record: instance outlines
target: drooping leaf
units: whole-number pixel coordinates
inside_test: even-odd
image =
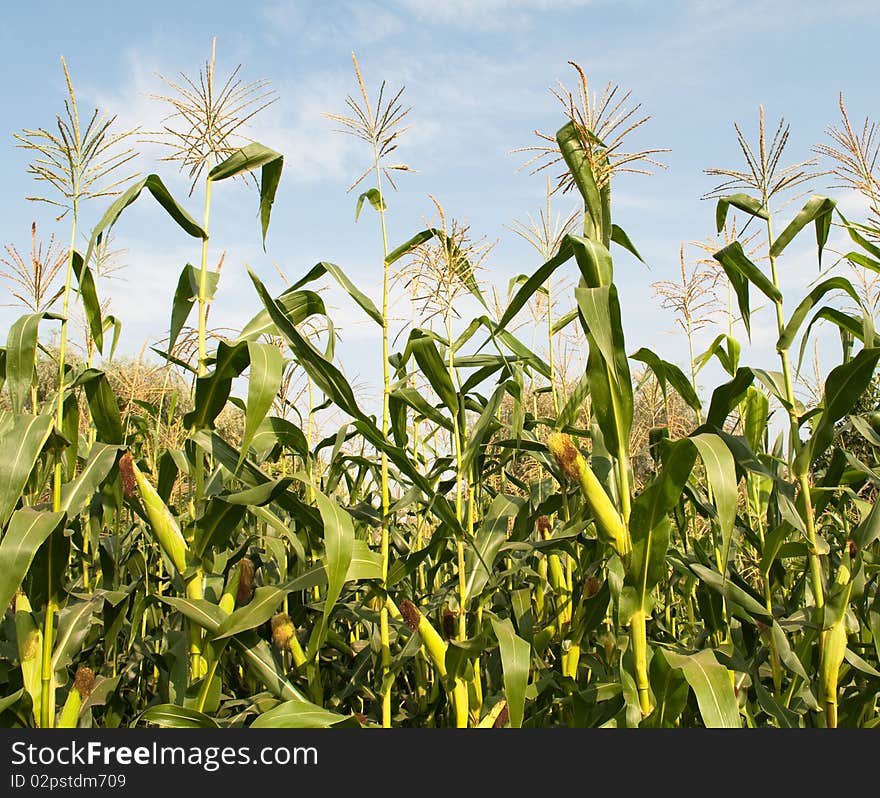
[[[86,253],[83,259],[85,264],[90,263],[93,252],[100,236],[117,221],[123,211],[139,197],[142,191],[146,188],[184,232],[193,237],[205,239],[209,236],[173,198],[157,174],[150,174],[132,185],[115,199],[93,230]]]
[[[769,218],[769,214],[766,208],[762,205],[760,201],[744,193],[738,193],[719,198],[716,208],[716,232],[721,233],[725,225],[729,208],[733,207],[743,211],[754,217],[760,218],[765,220]]]
[[[360,291],[339,266],[328,262],[320,262],[315,266],[302,278],[293,285],[290,290],[296,290],[308,283],[318,279],[326,273],[330,274],[348,294],[379,326],[383,325],[382,314],[368,297]]]
[[[106,326],[102,318],[102,311],[100,302],[98,298],[93,274],[91,269],[78,252],[74,250],[72,254],[72,269],[77,281],[79,294],[82,302],[90,332],[95,345],[99,353],[103,354],[103,339]],[[117,328],[112,349],[114,350],[118,334]]]
[[[844,291],[859,305],[860,299],[858,293],[847,278],[837,276],[827,279],[816,286],[798,306],[792,314],[788,322],[780,335],[776,345],[778,351],[786,350],[790,348],[799,329],[807,315],[819,302],[829,292],[837,290]]]
[[[735,241],[712,255],[722,266],[736,294],[741,317],[747,332],[750,336],[750,305],[749,288],[750,284],[754,285],[772,301],[777,302],[781,301],[782,297],[781,293],[759,268],[751,261],[745,253],[740,242]]]
[[[261,168],[260,193],[260,213],[263,247],[265,247],[272,206],[273,206],[283,167],[283,155],[259,143],[253,142],[237,150],[225,160],[211,169],[207,179],[217,182],[245,172]]]
[[[190,264],[186,264],[181,271],[173,298],[171,318],[167,348],[168,352],[172,352],[180,332],[185,325],[192,308],[199,296],[200,280],[200,272]],[[206,274],[206,298],[211,300],[214,296],[219,282],[219,274],[209,270]]]
[[[387,204],[377,188],[372,188],[367,191],[363,192],[358,196],[355,213],[355,221],[357,221],[361,212],[364,202],[368,201],[373,208],[378,211],[383,211],[387,210]]]
[[[691,383],[678,366],[662,359],[652,351],[643,347],[629,357],[645,363],[655,375],[665,398],[667,394],[667,382],[673,387],[686,404],[697,412],[701,411],[701,403]]]
[[[819,262],[821,266],[822,253],[829,233],[832,213],[837,203],[832,198],[814,195],[807,202],[785,229],[778,235],[771,245],[770,252],[770,257],[778,257],[798,233],[809,223],[815,222]]]

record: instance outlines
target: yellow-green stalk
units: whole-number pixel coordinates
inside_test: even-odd
[[[851,575],[848,567],[841,563],[836,576],[832,600],[835,610],[825,624],[821,650],[820,677],[820,699],[825,715],[825,725],[829,728],[837,728],[838,685],[839,673],[847,647],[846,611],[852,589]],[[833,605],[829,604],[828,609]]]

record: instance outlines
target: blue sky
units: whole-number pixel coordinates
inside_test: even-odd
[[[398,192],[389,197],[389,228],[392,245],[417,231],[432,214],[429,192],[475,233],[497,241],[483,276],[503,290],[511,276],[539,266],[531,250],[505,227],[542,207],[545,179],[518,170],[524,158],[509,151],[535,142],[534,129],[552,133],[563,123],[561,107],[548,89],[558,81],[575,86],[568,59],[582,64],[595,88],[618,82],[652,119],[634,133],[628,148],[671,148],[661,159],[669,167],[650,177],[622,175],[614,184],[614,215],[642,251],[649,270],[620,251],[615,264],[629,351],[648,346],[683,366],[686,348],[652,293],[650,282],[677,276],[680,243],[711,235],[715,208],[699,197],[714,186],[704,167],[740,165],[732,122],[753,133],[760,102],[772,124],[782,115],[792,124],[788,159],[802,161],[838,117],[837,97],[843,91],[852,120],[876,114],[877,2],[837,1],[832,15],[823,2],[615,2],[568,0],[419,0],[312,2],[56,2],[5,7],[0,27],[2,126],[0,133],[0,167],[4,176],[0,243],[28,248],[30,222],[66,242],[69,229],[47,209],[22,199],[34,191],[25,153],[14,147],[13,132],[51,124],[65,97],[59,57],[68,62],[84,111],[98,105],[126,126],[156,127],[165,112],[149,95],[164,89],[157,75],[195,74],[210,54],[211,36],[218,37],[218,77],[241,63],[244,79],[268,78],[279,101],[257,118],[246,134],[284,153],[286,162],[269,236],[268,255],[261,250],[255,193],[238,184],[218,185],[212,217],[211,261],[227,252],[213,322],[235,328],[259,308],[243,264],[248,262],[276,292],[284,285],[271,265],[273,260],[294,280],[321,259],[336,262],[366,292],[379,301],[381,245],[373,213],[354,221],[354,196],[345,190],[368,163],[362,143],[333,133],[322,111],[342,112],[345,94],[356,90],[350,57],[355,50],[372,96],[383,77],[392,89],[404,84],[411,127],[398,153],[417,172],[400,176]],[[183,263],[198,263],[199,244],[183,235],[144,198],[126,212],[117,229],[117,245],[128,249],[125,279],[98,286],[124,324],[122,352],[134,353],[167,333],[171,298]],[[343,337],[337,349],[346,371],[371,394],[378,374],[378,330],[344,298],[328,294]],[[145,146],[137,167],[142,173],[158,172],[195,217],[201,214],[202,196],[187,197],[188,184],[153,146]],[[796,292],[817,277],[807,234],[787,253],[782,282]],[[774,369],[772,315],[765,311],[756,317],[747,362]],[[92,225],[107,204],[99,200],[84,211],[84,226]],[[836,190],[845,208],[859,208],[851,194]],[[555,201],[559,211],[574,207],[570,194]],[[7,328],[17,311],[1,308],[0,319]],[[816,181],[818,192],[828,191],[828,178]]]

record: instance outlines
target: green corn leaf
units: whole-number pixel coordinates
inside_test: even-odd
[[[589,157],[581,140],[578,128],[574,121],[570,121],[557,131],[556,140],[563,159],[585,203],[585,209],[592,221],[595,230],[602,230],[603,224],[603,204],[593,171],[591,167]]]
[[[301,429],[289,420],[274,416],[267,416],[261,423],[250,444],[256,452],[267,452],[276,444],[288,449],[303,457],[308,457],[309,453],[307,441]]]
[[[305,696],[287,680],[277,664],[267,641],[258,637],[255,632],[250,631],[231,638],[231,645],[239,650],[244,657],[252,673],[278,698],[285,700],[292,700],[305,701]]]
[[[738,481],[734,459],[730,451],[721,438],[711,433],[701,433],[690,437],[691,442],[696,446],[705,468],[708,484],[711,489],[718,517],[718,526],[721,534],[722,546],[722,567],[726,570],[735,520],[738,494]]]
[[[696,371],[700,371],[713,356],[717,358],[726,372],[730,375],[734,375],[738,367],[741,348],[739,342],[734,338],[726,334],[719,334],[708,349],[694,360]]]
[[[226,405],[234,379],[238,377],[250,363],[251,341],[239,341],[231,345],[224,341],[219,341],[214,368],[210,373],[197,378],[193,409],[183,417],[183,423],[188,429],[199,430],[213,427],[214,421]]]
[[[610,240],[619,245],[628,251],[641,262],[645,262],[625,231],[616,224],[612,224]]]
[[[53,428],[53,419],[49,416],[13,415],[11,424],[5,428],[0,436],[0,473],[4,474],[0,482],[0,525],[5,525],[16,506],[39,455],[48,439]]]
[[[659,474],[636,498],[633,503],[629,523],[632,552],[626,583],[635,589],[638,605],[634,609],[650,610],[648,604],[651,590],[666,574],[666,553],[669,543],[670,526],[668,515],[677,504],[693,468],[696,457],[695,447],[687,438],[667,443],[662,459],[663,465]]]
[[[432,405],[426,400],[421,392],[413,388],[403,387],[392,390],[391,396],[395,398],[405,405],[409,406],[425,419],[429,419],[439,426],[451,431],[453,427],[453,425],[449,418]]]
[[[261,167],[260,194],[260,217],[264,251],[272,206],[273,206],[283,167],[283,156],[259,143],[253,142],[237,150],[224,161],[213,168],[208,175],[209,180],[216,182],[229,178],[247,171],[253,171]]]
[[[477,457],[481,449],[491,435],[500,425],[497,419],[497,414],[504,396],[510,389],[509,383],[505,383],[498,386],[487,402],[480,415],[470,431],[466,445],[461,455],[461,471],[467,473]]]
[[[689,691],[688,683],[680,669],[670,667],[663,649],[657,648],[651,660],[649,671],[650,682],[656,705],[654,711],[642,725],[660,728],[672,728],[686,707]]]
[[[644,363],[651,369],[657,379],[664,397],[667,397],[667,382],[672,386],[689,407],[699,412],[702,406],[700,401],[691,383],[678,366],[662,359],[652,351],[643,347],[629,357]]]
[[[139,197],[142,191],[146,188],[179,226],[190,236],[207,240],[207,234],[183,208],[172,197],[158,175],[152,174],[136,182],[115,199],[93,230],[83,262],[86,264],[90,263],[93,251],[103,233],[117,221],[123,211]]]
[[[598,288],[604,286],[611,286],[613,279],[613,270],[611,253],[601,242],[568,233],[566,239],[571,245],[578,266],[587,288]]]
[[[92,446],[88,459],[75,479],[62,485],[59,510],[67,512],[69,517],[73,518],[80,514],[115,465],[120,447],[96,442]]]
[[[282,305],[272,298],[256,275],[248,268],[248,272],[271,319],[290,345],[297,361],[309,375],[326,397],[352,417],[367,420],[359,408],[350,385],[339,370],[325,358],[302,336],[288,316]]]
[[[707,649],[690,655],[684,655],[665,650],[664,655],[669,665],[673,668],[681,670],[695,695],[703,722],[707,728],[741,728],[738,705],[727,669],[718,663],[714,653]]]
[[[271,618],[277,611],[288,591],[277,587],[257,587],[252,600],[244,606],[237,609],[223,620],[214,632],[212,638],[216,641],[233,636],[260,626]]]
[[[64,521],[66,514],[62,512],[53,512],[37,511],[30,508],[23,508],[13,513],[0,544],[0,606],[7,607],[27,574],[33,560],[39,549],[49,537]]]
[[[216,722],[208,716],[193,709],[170,704],[159,704],[150,707],[138,715],[132,723],[133,727],[139,724],[149,724],[164,728],[186,728],[190,729],[201,728],[208,728],[215,729],[219,728]]]
[[[293,285],[290,290],[296,290],[308,283],[318,279],[326,273],[330,274],[348,294],[379,326],[383,326],[383,316],[369,297],[362,293],[346,275],[340,267],[328,262],[320,262],[315,266],[302,278]]]
[[[419,330],[412,330],[409,341],[414,355],[423,374],[452,415],[457,415],[459,402],[458,395],[450,377],[447,365],[442,358],[432,337]]]
[[[574,255],[571,244],[566,238],[562,241],[558,253],[544,264],[524,283],[510,302],[498,323],[499,328],[505,328],[526,304],[535,293],[541,290],[543,286],[556,270]]]
[[[199,296],[200,272],[190,264],[186,264],[181,271],[173,299],[171,318],[167,348],[169,353],[173,350],[179,334],[185,325],[192,308]],[[215,272],[206,272],[206,295],[209,300],[214,297],[219,281],[219,274]]]
[[[272,709],[263,713],[251,723],[251,728],[326,728],[345,720],[346,716],[331,712],[306,700],[288,700]]]
[[[387,211],[387,204],[377,188],[372,188],[367,191],[360,194],[357,200],[355,214],[355,221],[358,221],[364,202],[369,201],[370,205],[377,211]]]
[[[210,554],[215,550],[222,552],[233,534],[239,527],[246,511],[246,505],[228,502],[219,497],[212,497],[208,502],[205,512],[195,525],[195,533],[193,537],[193,552],[197,558],[202,558],[206,553]]]
[[[523,507],[525,500],[517,497],[500,494],[494,498],[474,536],[474,543],[467,547],[465,556],[466,592],[466,601],[470,601],[481,593],[487,584],[493,572],[493,565],[502,545],[507,540],[508,519],[516,516]]]
[[[821,264],[822,253],[829,233],[832,213],[836,205],[835,201],[827,197],[814,195],[807,202],[796,216],[772,243],[770,250],[770,257],[778,257],[798,233],[808,224],[815,221],[819,263]]]
[[[707,417],[707,424],[722,430],[725,422],[730,413],[739,403],[754,380],[755,374],[753,370],[746,367],[742,367],[737,369],[733,379],[717,387],[713,393]]]
[[[75,660],[81,651],[92,624],[94,613],[103,604],[99,597],[91,600],[77,602],[70,604],[59,613],[58,626],[51,662],[51,668],[53,673],[66,670]]]
[[[331,612],[340,594],[348,573],[354,547],[354,530],[352,518],[335,500],[329,498],[319,491],[315,489],[315,498],[324,526],[324,564],[328,580],[328,586],[324,601],[322,628],[326,631]]]
[[[842,339],[850,337],[854,340],[862,341],[867,346],[874,346],[873,320],[869,314],[863,314],[861,319],[834,308],[823,306],[816,313],[808,324],[802,337],[799,350],[797,370],[799,373],[813,325],[822,320],[829,321],[839,329]]]
[[[874,376],[877,363],[880,358],[880,348],[864,348],[853,359],[834,368],[829,374],[824,387],[823,409],[811,439],[798,456],[796,468],[804,469],[824,453],[831,444],[835,433],[835,424],[849,412],[867,388]]]
[[[326,308],[319,294],[312,291],[288,289],[277,297],[276,302],[291,324],[298,325],[313,315],[326,316]],[[261,335],[277,335],[278,331],[267,310],[263,309],[259,312],[243,327],[238,340],[249,340],[256,339]]]
[[[565,406],[561,409],[556,421],[556,429],[561,430],[576,421],[590,392],[589,374],[585,372],[571,391],[570,395],[566,402]]]
[[[861,301],[858,293],[849,281],[842,277],[832,277],[817,285],[797,307],[780,335],[776,345],[778,351],[789,350],[800,327],[807,315],[819,302],[824,296],[830,292],[838,290],[843,291],[849,295],[858,305]]]
[[[751,216],[767,220],[769,216],[767,209],[756,199],[744,193],[739,193],[719,198],[716,208],[716,229],[718,233],[721,233],[725,225],[729,208],[733,207],[743,211]]]
[[[750,308],[749,285],[753,284],[774,302],[779,302],[783,299],[781,293],[766,276],[748,257],[745,253],[740,242],[735,241],[712,255],[721,264],[736,294],[741,317],[747,332],[750,336]]]
[[[103,370],[91,368],[81,373],[73,383],[75,387],[84,386],[91,416],[97,433],[98,440],[110,445],[122,445],[124,437],[120,412],[116,396]]]
[[[382,579],[382,559],[380,553],[371,551],[365,541],[356,539],[353,543],[351,559],[346,576],[344,581],[356,581]]]
[[[242,460],[245,455],[258,429],[264,420],[281,388],[284,368],[284,361],[281,353],[277,347],[271,344],[254,341],[248,341],[246,345],[249,353],[250,367],[245,421],[245,425],[240,445]]]
[[[16,414],[23,413],[30,396],[31,387],[35,384],[35,375],[37,340],[39,324],[45,314],[38,313],[21,316],[9,328],[6,351],[6,368],[7,390],[12,410]]]
[[[505,694],[507,700],[511,728],[521,728],[524,716],[525,697],[529,674],[531,647],[528,642],[517,636],[509,619],[499,619],[492,616],[491,621],[499,646],[502,665]]]
[[[609,373],[615,385],[619,390],[621,377],[613,367],[615,360],[615,348],[614,331],[612,327],[610,301],[610,286],[601,286],[597,288],[575,288],[575,295],[578,307],[587,323],[587,330],[595,341],[603,360],[610,366]]]
[[[94,278],[92,271],[79,253],[74,250],[72,254],[72,268],[78,284],[78,291],[82,301],[87,321],[92,338],[99,353],[103,353],[103,342],[105,327],[102,317],[101,305],[97,295]],[[117,336],[114,336],[114,349]]]
[[[191,599],[161,595],[156,598],[174,608],[195,624],[211,633],[215,632],[228,616],[220,607],[213,603],[204,599]]]

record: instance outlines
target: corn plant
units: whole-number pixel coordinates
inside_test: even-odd
[[[331,120],[369,145],[369,166],[350,188],[376,180],[356,201],[354,224],[367,202],[375,210],[382,241],[382,298],[375,301],[335,263],[297,264],[291,252],[279,257],[292,277],[278,294],[251,268],[253,312],[240,330],[207,324],[224,257],[208,236],[213,184],[236,177],[257,187],[260,224],[248,245],[268,249],[273,206],[283,173],[283,154],[245,138],[245,123],[275,98],[265,81],[216,80],[214,51],[198,78],[167,81],[172,112],[159,135],[206,203],[199,223],[157,174],[110,179],[133,153],[99,113],[82,129],[72,88],[56,133],[26,130],[18,140],[36,155],[30,171],[57,189],[49,199],[74,212],[70,251],[33,247],[30,265],[10,246],[6,277],[29,313],[11,323],[0,357],[0,530],[0,722],[9,726],[318,727],[795,727],[876,726],[880,719],[877,475],[880,442],[872,275],[880,273],[875,220],[849,221],[828,196],[801,196],[792,214],[786,202],[818,177],[817,159],[786,165],[786,123],[768,136],[761,110],[756,143],[735,127],[745,166],[707,170],[724,181],[713,192],[717,236],[693,271],[681,251],[680,277],[656,285],[689,340],[675,363],[646,346],[630,352],[621,312],[619,270],[642,260],[636,245],[614,221],[612,189],[620,172],[649,172],[661,149],[622,150],[648,120],[613,83],[595,94],[578,64],[576,89],[554,88],[563,108],[554,134],[540,134],[530,166],[558,169],[537,222],[514,224],[542,261],[503,290],[491,284],[495,249],[434,200],[437,215],[397,246],[388,237],[388,186],[405,165],[392,160],[409,110],[383,84],[372,103],[356,59],[357,98]],[[113,352],[121,321],[110,316],[101,275],[112,233],[132,223],[125,210],[147,192],[168,215],[168,227],[199,244],[199,266],[184,266],[154,352],[127,366]],[[321,290],[332,281],[382,332],[382,404],[373,415],[340,364],[346,360]],[[842,121],[817,151],[846,186],[861,191],[876,214],[876,148],[870,123],[856,134],[841,100]],[[827,263],[832,228],[851,243],[842,257],[858,280],[824,272],[804,297],[784,297],[779,278],[793,247],[814,230],[816,263]],[[810,397],[798,388],[802,367],[820,324],[840,331],[840,353]],[[757,294],[774,320],[779,368],[748,364],[738,331],[750,337]],[[695,352],[695,334],[716,324],[705,290],[726,281],[727,314],[707,351]],[[407,285],[414,313],[395,337],[390,332],[395,275]],[[105,203],[82,255],[74,249],[84,201]],[[82,359],[68,348],[68,320],[78,302],[86,319]],[[575,198],[577,212],[552,224],[549,202],[554,191]],[[580,348],[561,366],[558,342],[576,328]],[[57,348],[38,332],[45,321],[61,324]],[[721,383],[702,390],[710,362],[721,367]]]

